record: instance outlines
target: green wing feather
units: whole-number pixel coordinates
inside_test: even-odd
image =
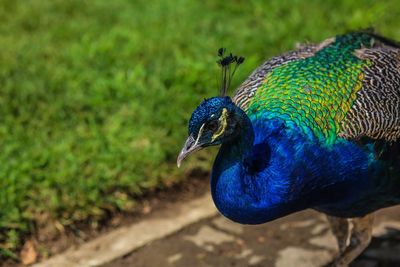
[[[235,102],[244,109],[250,117],[262,117],[267,119],[277,117],[287,121],[294,122],[306,132],[310,131],[321,140],[329,144],[335,142],[338,136],[349,138],[356,138],[367,134],[366,127],[359,126],[365,124],[364,119],[359,111],[361,109],[368,113],[368,108],[365,104],[368,97],[368,87],[376,71],[367,72],[377,66],[376,59],[368,55],[367,51],[383,47],[375,42],[377,37],[365,32],[356,32],[330,39],[318,45],[304,47],[300,50],[286,54],[281,57],[274,58],[263,65],[241,86],[234,97]],[[382,123],[376,122],[372,128],[380,128],[383,133],[387,130]],[[400,103],[397,99],[390,104],[395,109]],[[388,80],[393,83],[393,77],[383,77]],[[396,113],[388,116],[396,117]],[[383,111],[378,109],[378,113]]]

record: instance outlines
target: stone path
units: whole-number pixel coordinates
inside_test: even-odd
[[[209,267],[213,266],[224,267],[238,266],[269,267],[315,267],[324,265],[332,259],[336,252],[336,245],[324,217],[313,211],[304,211],[263,225],[253,226],[245,226],[233,223],[218,215],[201,221],[191,225],[178,232],[167,237],[151,243],[127,255],[102,266],[103,267],[189,267]],[[400,266],[400,206],[380,211],[374,228],[374,238],[369,248],[351,265],[355,267],[383,267]]]

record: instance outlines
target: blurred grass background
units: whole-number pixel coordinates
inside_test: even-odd
[[[176,156],[186,137],[187,121],[193,109],[203,99],[217,94],[217,79],[216,50],[223,46],[247,59],[235,79],[235,87],[258,65],[266,58],[292,48],[296,42],[316,42],[338,33],[373,26],[381,33],[395,39],[400,39],[400,6],[398,0],[384,1],[316,1],[244,1],[135,0],[131,1],[31,0],[22,1],[0,0],[0,7],[0,247],[1,253],[10,255],[20,247],[25,237],[37,230],[38,220],[44,216],[65,226],[88,220],[96,221],[117,210],[126,211],[132,209],[136,198],[150,189],[182,180],[187,172],[195,166],[209,167],[209,160],[193,159],[185,162],[183,170],[175,167]]]

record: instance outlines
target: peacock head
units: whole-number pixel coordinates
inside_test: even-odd
[[[223,97],[214,97],[209,99],[205,99],[193,112],[189,122],[188,137],[177,159],[178,168],[181,163],[188,155],[205,147],[219,145],[233,139],[237,133],[237,129],[240,124],[240,119],[238,116],[238,108],[232,101],[230,97],[227,96]]]
[[[189,136],[184,145],[177,159],[178,168],[181,163],[188,155],[205,147],[210,146],[218,145],[230,140],[234,137],[239,124],[240,124],[240,119],[238,115],[241,111],[232,101],[230,97],[226,96],[227,91],[230,85],[232,78],[238,67],[238,66],[244,62],[244,58],[232,55],[231,53],[226,56],[224,47],[218,50],[218,55],[219,59],[216,63],[222,68],[221,77],[220,96],[204,100],[196,109],[192,114],[189,123]]]

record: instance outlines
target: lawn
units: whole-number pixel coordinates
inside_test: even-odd
[[[235,78],[235,87],[258,65],[266,58],[292,48],[296,42],[315,41],[351,30],[374,26],[380,32],[392,38],[400,39],[399,17],[400,7],[398,0],[386,1],[269,1],[200,1],[178,0],[174,1],[154,0],[111,1],[49,0],[11,1],[0,0],[0,7],[0,178],[0,253],[9,256],[18,251],[24,240],[46,221],[68,226],[80,222],[100,220],[114,211],[128,211],[134,207],[137,198],[152,188],[162,188],[168,184],[183,181],[186,174],[194,167],[210,168],[211,155],[204,151],[202,158],[193,158],[184,163],[182,170],[175,167],[176,157],[186,137],[188,119],[195,106],[204,98],[218,94],[218,69],[215,63],[217,49],[222,46],[247,58]]]

